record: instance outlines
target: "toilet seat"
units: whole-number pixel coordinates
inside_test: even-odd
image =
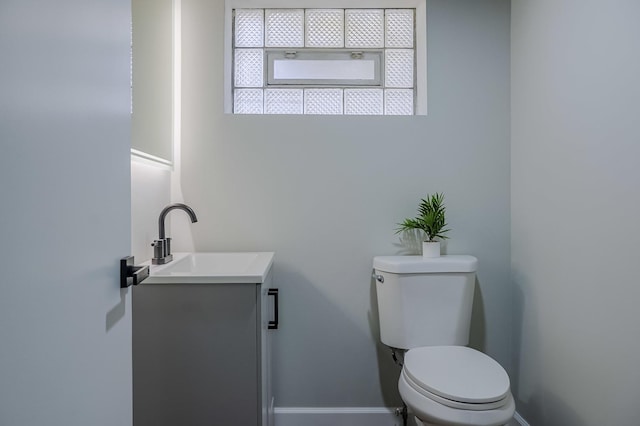
[[[484,354],[471,348],[460,346],[434,346],[411,349],[405,354],[404,365],[402,375],[407,384],[417,392],[439,403],[453,408],[477,411],[499,408],[506,403],[507,398],[510,394],[510,383],[507,373],[496,361]]]
[[[507,397],[497,401],[489,403],[471,403],[461,402],[444,398],[436,394],[432,393],[418,385],[403,371],[402,374],[402,379],[404,379],[407,385],[411,387],[415,391],[425,397],[445,406],[457,409],[475,411],[484,411],[499,408],[507,403]]]
[[[503,368],[494,360],[482,353],[466,347],[458,346],[434,346],[411,349],[405,354],[403,370],[399,380],[398,387],[402,398],[410,409],[420,420],[439,425],[474,426],[495,426],[508,424],[515,411],[515,404],[509,388],[509,379]]]
[[[439,403],[432,399],[418,392],[412,387],[408,385],[404,375],[401,375],[399,380],[398,387],[401,397],[413,415],[423,422],[430,424],[453,426],[500,426],[508,424],[513,417],[515,410],[515,403],[510,392],[505,399],[505,404],[498,408],[478,411],[453,408]]]
[[[403,373],[408,384],[425,396],[434,399],[442,404],[455,408],[479,410],[496,408],[503,405],[510,388],[509,377],[500,364],[485,354],[465,346],[428,346],[409,350],[405,355]]]

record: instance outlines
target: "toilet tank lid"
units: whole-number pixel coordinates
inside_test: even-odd
[[[422,256],[375,256],[373,262],[374,269],[379,271],[399,274],[408,273],[470,273],[476,271],[478,260],[474,256],[464,255],[446,255],[435,258],[426,258]]]

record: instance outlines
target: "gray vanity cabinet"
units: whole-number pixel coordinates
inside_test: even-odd
[[[135,288],[133,295],[133,385],[134,426],[213,426],[217,425],[270,426],[271,387],[270,382],[270,336],[273,330],[267,330],[269,320],[273,318],[272,305],[267,295],[271,280],[270,273],[264,283],[202,284],[142,284]]]

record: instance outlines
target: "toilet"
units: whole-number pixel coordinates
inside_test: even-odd
[[[377,256],[373,262],[378,302],[381,342],[393,349],[406,351],[398,385],[400,395],[419,426],[506,426],[513,417],[515,405],[510,389],[509,377],[501,365],[485,354],[468,347],[477,260],[474,256],[449,255],[435,258],[425,258],[421,256]]]

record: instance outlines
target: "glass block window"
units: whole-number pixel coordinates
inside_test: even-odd
[[[380,9],[345,9],[346,23],[346,38],[345,47],[352,48],[380,48],[384,47],[384,10]]]
[[[264,94],[264,114],[303,114],[303,89],[265,89]]]
[[[343,114],[343,89],[331,88],[319,88],[315,89],[312,88],[304,90],[304,114],[339,115]]]
[[[233,9],[233,57],[232,74],[233,114],[403,115],[415,115],[416,77],[415,9],[341,9],[329,8],[291,9]]]
[[[266,37],[265,47],[282,47],[287,48],[300,47],[304,47],[304,9],[265,9],[266,25],[265,33]]]
[[[264,34],[264,11],[259,9],[246,9],[242,10],[237,10],[235,14],[235,47],[260,47],[264,46],[263,38]]]
[[[344,98],[345,108],[344,113],[350,115],[383,115],[383,89],[344,89]]]
[[[305,13],[305,22],[306,26],[305,37],[305,47],[330,48],[340,48],[344,47],[344,10],[340,9],[308,9]]]
[[[262,49],[235,49],[235,87],[263,87],[263,59],[264,55]]]

